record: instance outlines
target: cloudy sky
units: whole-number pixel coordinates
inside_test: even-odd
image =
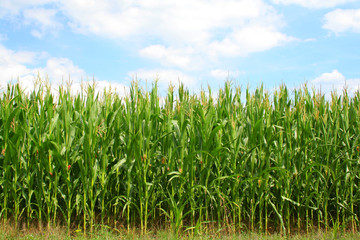
[[[136,78],[140,80],[150,82],[157,78],[161,87],[165,89],[170,82],[177,84],[179,79],[190,89],[195,92],[209,85],[215,90],[223,86],[226,79],[230,79],[238,85],[256,87],[262,82],[268,90],[284,83],[290,87],[300,86],[306,82],[327,91],[343,88],[346,83],[351,92],[360,87],[360,0],[184,0],[178,1],[160,0],[0,0],[0,87],[4,87],[6,83],[18,79],[28,88],[32,87],[34,76],[39,74],[43,77],[48,76],[51,82],[55,84],[70,78],[76,84],[83,80],[95,78],[101,86],[106,86],[110,83],[114,88],[122,88],[129,85],[132,79]]]

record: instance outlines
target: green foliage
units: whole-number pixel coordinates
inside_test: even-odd
[[[242,103],[241,88],[233,88],[228,81],[216,98],[202,90],[199,95],[192,94],[180,84],[176,94],[170,85],[165,102],[161,104],[156,83],[149,92],[142,90],[136,82],[132,84],[129,95],[123,98],[109,92],[97,94],[93,85],[89,85],[80,95],[72,96],[69,88],[59,88],[57,96],[52,95],[49,89],[40,85],[27,96],[18,85],[9,85],[0,99],[0,213],[3,220],[13,219],[15,223],[24,222],[29,226],[35,220],[39,225],[64,223],[68,229],[81,227],[82,231],[92,231],[96,224],[116,227],[118,223],[124,223],[127,229],[137,226],[146,234],[149,224],[170,225],[176,235],[183,230],[201,232],[210,224],[241,230],[279,231],[287,235],[291,229],[334,228],[349,227],[354,231],[358,229],[360,151],[360,94],[349,97],[345,90],[341,97],[333,94],[330,101],[315,92],[311,93],[306,88],[296,90],[292,93],[283,85],[270,96],[261,86],[252,93],[246,89],[246,101]]]

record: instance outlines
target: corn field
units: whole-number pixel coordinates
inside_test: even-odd
[[[271,95],[261,86],[253,91],[234,86],[228,81],[214,98],[210,88],[198,94],[193,94],[181,84],[176,90],[170,85],[164,101],[160,101],[157,84],[153,84],[150,90],[144,90],[134,81],[127,96],[121,97],[108,91],[97,95],[93,85],[89,85],[79,94],[71,95],[69,87],[59,87],[56,97],[43,83],[27,95],[18,84],[7,86],[0,98],[0,215],[3,222],[11,221],[17,226],[24,223],[27,227],[34,223],[41,225],[62,224],[69,229],[80,228],[86,232],[92,232],[97,225],[115,227],[121,224],[127,229],[137,227],[145,234],[151,226],[170,226],[175,233],[203,229],[208,225],[261,232],[276,231],[287,234],[294,230],[304,231],[315,227],[324,229],[340,227],[356,231],[360,228],[358,216],[360,209],[360,93],[349,96],[346,90],[339,96],[333,93],[329,99],[317,92],[308,90],[306,86],[290,92],[286,86],[281,86]]]

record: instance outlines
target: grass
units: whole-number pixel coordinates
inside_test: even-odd
[[[294,234],[290,236],[286,236],[279,234],[268,234],[251,232],[243,233],[226,233],[222,232],[218,233],[212,233],[208,232],[195,235],[187,234],[182,234],[179,236],[174,235],[171,229],[156,231],[150,230],[146,235],[142,235],[140,230],[132,229],[129,233],[127,230],[119,231],[104,230],[98,229],[91,234],[84,235],[82,232],[74,232],[69,236],[65,227],[53,227],[45,229],[41,231],[36,227],[21,229],[23,230],[15,229],[13,226],[1,224],[0,229],[0,239],[9,240],[13,239],[24,240],[39,240],[43,239],[66,240],[70,239],[79,240],[87,240],[91,239],[95,240],[136,239],[141,239],[145,240],[158,239],[158,240],[165,239],[192,239],[196,240],[197,239],[201,240],[205,239],[240,240],[278,240],[282,239],[305,240],[319,240],[342,239],[347,240],[360,238],[360,233],[343,232],[334,234],[334,231],[313,231],[308,233]]]
[[[13,225],[3,224],[0,227],[0,239],[29,239],[57,239],[61,240],[72,239],[79,239],[77,240],[86,239],[132,239],[171,239],[221,239],[225,240],[236,239],[245,240],[250,239],[254,240],[259,239],[275,240],[276,239],[314,239],[312,240],[321,239],[359,239],[360,233],[341,232],[334,235],[334,231],[313,231],[309,233],[294,234],[289,237],[275,233],[276,234],[269,234],[250,232],[239,233],[219,232],[213,231],[215,232],[200,233],[196,235],[188,234],[182,234],[178,236],[173,235],[171,229],[156,230],[154,229],[149,231],[146,235],[142,235],[140,229],[133,229],[129,232],[125,229],[121,231],[115,231],[98,228],[91,234],[84,235],[81,231],[74,231],[69,235],[65,227],[63,226],[52,227],[40,230],[35,226],[29,228],[25,227],[20,230],[19,229],[15,229]]]

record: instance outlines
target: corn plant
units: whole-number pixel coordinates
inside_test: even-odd
[[[81,227],[84,232],[93,232],[96,225],[116,227],[122,222],[128,230],[138,226],[143,234],[148,233],[148,227],[154,224],[171,227],[176,235],[183,231],[202,232],[212,227],[220,228],[227,227],[236,231],[246,230],[267,232],[276,230],[284,234],[290,234],[292,229],[309,231],[314,228],[351,228],[354,232],[359,229],[360,113],[360,92],[350,95],[345,89],[341,96],[332,93],[330,100],[315,90],[310,90],[305,86],[291,92],[284,84],[271,94],[261,86],[252,91],[248,88],[244,90],[228,81],[214,98],[210,87],[194,95],[181,84],[176,88],[170,85],[166,96],[161,97],[156,82],[148,92],[139,83],[133,82],[127,95],[122,98],[109,89],[100,94],[96,90],[96,83],[85,86],[80,94],[71,95],[71,86],[59,86],[55,97],[47,84],[39,80],[34,91],[26,95],[19,84],[9,85],[0,95],[0,215],[3,222],[12,221],[16,224],[36,222],[42,227],[54,224],[64,224],[69,231]]]

